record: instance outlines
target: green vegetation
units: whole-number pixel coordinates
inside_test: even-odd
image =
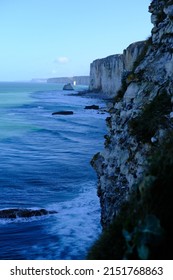
[[[125,93],[130,82],[134,81],[138,82],[142,80],[143,74],[144,71],[142,70],[137,73],[135,73],[135,70],[139,65],[145,57],[147,53],[149,47],[152,43],[152,37],[150,37],[144,42],[144,46],[143,49],[141,53],[136,60],[133,65],[133,69],[122,78],[122,85],[120,89],[118,91],[115,97],[114,98],[114,103],[121,101]]]
[[[113,99],[113,102],[116,103],[122,100],[123,96],[124,96],[125,92],[127,89],[128,84],[126,82],[125,76],[123,79],[122,77],[122,83],[121,87],[118,91],[116,95]]]
[[[112,124],[111,123],[111,117],[107,117],[106,119],[106,123],[109,128],[111,129]]]
[[[137,139],[142,142],[149,142],[151,141],[151,137],[153,137],[158,129],[162,127],[166,127],[168,122],[166,115],[170,113],[171,111],[171,98],[166,92],[162,92],[161,94],[156,96],[153,100],[153,101],[146,105],[145,106],[142,111],[140,115],[130,121],[129,124],[130,131],[132,135],[136,136]]]
[[[148,162],[148,170],[145,175],[142,182],[140,182],[134,191],[129,195],[129,200],[125,202],[115,220],[108,229],[106,229],[98,240],[91,249],[88,255],[88,259],[107,260],[116,259],[173,259],[173,232],[172,221],[173,205],[172,200],[173,188],[172,184],[173,180],[173,132],[168,132],[168,133],[160,147],[155,152]]]
[[[152,37],[149,37],[144,43],[144,47],[141,53],[136,60],[133,65],[133,66],[132,72],[136,71],[135,70],[143,60],[145,57],[147,53],[149,46],[153,45],[152,44]]]
[[[159,12],[161,13],[157,15],[157,17],[158,23],[162,22],[166,17],[166,14],[162,11],[163,12]]]
[[[91,165],[94,166],[94,163],[99,159],[100,153],[98,153],[100,152],[96,153],[93,157],[90,162]]]
[[[106,149],[111,143],[111,137],[108,135],[104,135],[105,140],[104,145]]]

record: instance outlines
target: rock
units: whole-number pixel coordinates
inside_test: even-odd
[[[151,142],[153,143],[155,143],[159,140],[155,137],[151,137]]]
[[[53,112],[52,115],[72,115],[73,113],[73,111],[56,111],[58,112]]]
[[[173,9],[172,1],[153,0],[149,10],[152,14],[152,21],[154,24],[154,34],[152,29],[151,38],[145,41],[144,47],[141,43],[137,45],[133,44],[124,51],[123,57],[118,55],[111,56],[107,58],[94,61],[91,65],[91,77],[90,90],[97,88],[101,88],[109,96],[114,94],[115,98],[113,103],[108,108],[111,117],[107,121],[108,131],[105,143],[105,148],[92,161],[92,165],[97,172],[98,180],[98,190],[101,206],[101,220],[103,228],[107,228],[114,219],[119,211],[122,205],[127,199],[130,191],[136,188],[136,183],[141,182],[147,167],[148,159],[159,145],[161,145],[165,137],[166,133],[173,130],[172,124],[173,116],[172,103],[173,105],[173,78],[172,74],[173,70]],[[116,92],[122,85],[121,77],[125,78],[123,81],[125,86],[121,88],[121,95],[116,97]],[[161,96],[167,96],[166,101],[161,101]],[[124,70],[127,75],[123,75]],[[162,108],[166,109],[165,113]],[[141,139],[138,135],[141,134]]]
[[[8,209],[0,210],[0,219],[9,219],[24,218],[28,218],[36,216],[44,216],[50,214],[55,214],[58,212],[54,211],[49,211],[45,209],[39,209],[37,210],[29,209],[11,208],[13,209]]]
[[[63,90],[74,90],[71,84],[72,83],[66,83],[68,84],[64,85]]]
[[[98,110],[99,108],[99,106],[97,105],[88,105],[90,106],[85,106],[84,110],[85,109],[89,109]]]
[[[173,18],[173,5],[171,5],[169,6],[164,8],[164,12],[167,16],[168,15],[169,18]]]

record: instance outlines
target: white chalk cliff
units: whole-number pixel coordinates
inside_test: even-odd
[[[98,176],[98,194],[100,198],[101,206],[101,219],[103,227],[107,227],[113,220],[117,214],[123,201],[128,199],[128,193],[140,179],[143,175],[148,157],[159,143],[161,142],[166,132],[172,125],[173,80],[173,1],[160,1],[153,0],[149,8],[151,15],[152,22],[154,26],[151,33],[151,38],[143,42],[131,44],[124,52],[123,55],[115,55],[102,59],[95,60],[91,65],[91,73],[90,90],[102,90],[109,96],[114,97],[114,100],[109,108],[110,115],[107,119],[107,123],[109,130],[106,136],[105,146],[104,150],[94,156],[92,164],[96,171]],[[124,71],[128,74],[123,78]]]
[[[171,214],[173,210],[172,196],[173,168],[173,44],[173,0],[153,0],[149,7],[152,22],[154,26],[151,32],[151,37],[146,41],[132,44],[124,51],[123,55],[115,55],[102,59],[95,60],[91,65],[91,74],[90,89],[103,91],[109,97],[114,97],[108,105],[110,115],[107,119],[108,133],[105,137],[104,150],[96,154],[91,162],[98,175],[98,193],[101,205],[101,222],[104,229],[108,227],[114,221],[116,227],[113,231],[113,237],[109,237],[108,232],[94,248],[95,253],[90,257],[100,259],[124,258],[155,259],[160,258],[172,259],[173,245],[172,239],[173,231],[171,225]],[[122,206],[127,202],[128,206],[122,215]],[[131,195],[135,193],[135,198],[130,200]]]
[[[90,68],[90,81],[89,90],[94,92],[101,92],[105,94],[109,97],[111,97],[115,96],[122,85],[122,80],[124,76],[127,72],[132,70],[134,62],[141,53],[142,52],[145,45],[145,41],[140,41],[142,42],[137,42],[132,44],[126,49],[124,50],[123,54],[118,54],[109,56],[105,58],[99,59],[96,60],[91,63]]]

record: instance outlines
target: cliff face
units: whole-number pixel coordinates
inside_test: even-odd
[[[72,83],[72,85],[75,81],[76,85],[87,85],[87,86],[89,85],[90,77],[88,76],[74,76],[72,77],[63,77],[51,78],[47,79],[47,82],[50,83]]]
[[[112,55],[102,59],[98,59],[92,62],[90,66],[90,81],[89,90],[98,92],[98,91],[103,93],[107,95],[108,97],[112,97],[115,96],[122,85],[122,80],[127,71],[131,71],[133,66],[134,62],[141,53],[143,50],[145,43],[144,41],[140,42],[137,42],[132,44],[125,50],[124,50],[123,54],[116,55]]]
[[[123,55],[113,55],[111,56],[106,57],[108,58],[98,59],[94,61],[93,61],[90,67],[90,81],[89,90],[93,91],[106,93],[109,96],[111,96],[120,88],[123,71]]]
[[[143,181],[143,176],[146,169],[148,159],[159,145],[163,143],[168,131],[172,131],[173,124],[172,122],[173,114],[172,110],[173,94],[173,1],[163,1],[153,0],[149,8],[151,14],[151,20],[154,25],[151,36],[145,43],[137,43],[133,44],[125,50],[123,55],[115,55],[107,58],[94,61],[91,65],[91,76],[90,89],[100,89],[105,92],[108,88],[108,94],[115,97],[113,102],[109,106],[110,117],[107,118],[108,132],[105,143],[105,149],[93,157],[92,164],[96,171],[98,176],[98,194],[100,198],[102,212],[101,219],[103,227],[107,227],[113,220],[116,216],[123,202],[128,199],[129,191],[133,189],[139,183],[146,185]],[[123,81],[123,88],[122,85],[122,74],[124,69],[128,71]],[[152,178],[145,178],[145,180],[152,180]]]

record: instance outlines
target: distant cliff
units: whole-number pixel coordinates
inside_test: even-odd
[[[91,76],[90,89],[103,91],[114,97],[108,108],[110,115],[107,119],[108,133],[105,137],[105,148],[93,157],[92,164],[98,175],[98,193],[101,205],[101,220],[104,231],[102,235],[90,252],[89,258],[102,259],[173,259],[173,243],[172,239],[173,233],[172,224],[173,202],[172,204],[173,191],[172,187],[173,181],[173,0],[153,0],[150,5],[151,20],[154,26],[151,33],[151,38],[142,43],[133,44],[125,50],[123,55],[116,55],[103,59],[94,61],[91,65]]]
[[[89,90],[92,91],[105,93],[107,96],[111,97],[115,96],[122,85],[122,81],[127,72],[132,70],[132,69],[134,62],[137,58],[142,52],[144,48],[145,44],[145,40],[141,42],[137,42],[132,44],[125,50],[124,50],[123,54],[112,55],[105,58],[99,59],[96,60],[91,63],[90,68],[90,81]]]
[[[74,84],[75,81],[76,85],[89,85],[90,78],[88,77],[90,76],[74,76],[72,77],[61,77],[51,78],[47,79],[47,82],[50,83],[70,83]]]

